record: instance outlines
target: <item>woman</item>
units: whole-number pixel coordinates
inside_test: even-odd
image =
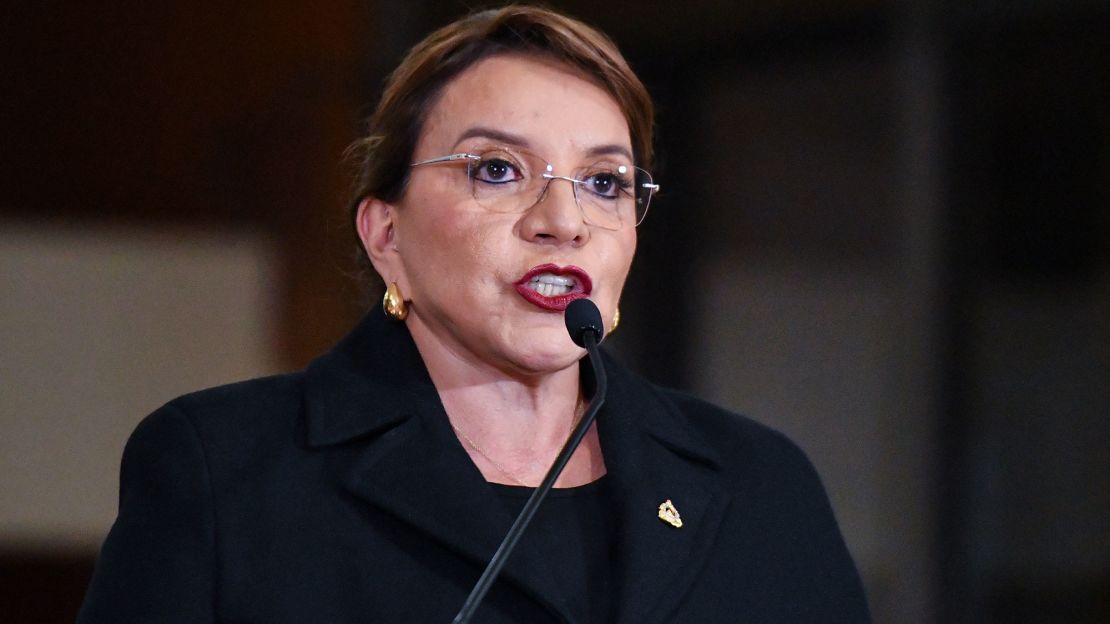
[[[650,177],[652,105],[640,82],[608,39],[579,22],[539,8],[511,7],[460,19],[417,45],[390,78],[372,122],[351,219],[367,259],[388,286],[383,306],[304,372],[221,387],[178,398],[143,420],[124,450],[119,516],[103,548],[79,622],[448,622],[456,613],[530,491],[540,480],[586,407],[579,361],[584,354],[567,336],[562,312],[572,299],[590,297],[612,330],[636,243],[636,230],[656,188]],[[862,589],[818,479],[802,453],[779,434],[690,397],[651,385],[607,359],[609,399],[473,620],[483,622],[856,622],[868,620]]]

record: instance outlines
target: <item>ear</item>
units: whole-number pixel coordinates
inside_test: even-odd
[[[387,284],[391,282],[398,282],[403,292],[406,285],[404,268],[396,242],[396,206],[375,198],[369,197],[363,199],[358,207],[355,219],[356,228],[363,247],[375,269]]]

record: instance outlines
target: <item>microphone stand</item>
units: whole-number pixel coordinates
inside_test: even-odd
[[[496,579],[534,515],[584,437],[604,402],[607,388],[607,379],[598,349],[598,334],[592,330],[583,331],[582,337],[595,377],[595,391],[587,411],[574,429],[541,483],[529,498],[456,616],[451,624],[466,624],[470,619]]]

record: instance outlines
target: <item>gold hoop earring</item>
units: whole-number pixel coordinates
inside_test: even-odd
[[[612,320],[611,326],[609,330],[610,335],[614,331],[618,328],[620,321],[621,317],[619,308],[618,306],[615,310]]]
[[[386,314],[393,319],[399,321],[403,321],[407,317],[408,311],[406,304],[395,281],[391,282],[388,287],[383,298],[383,308]]]

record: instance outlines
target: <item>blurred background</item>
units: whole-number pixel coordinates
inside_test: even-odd
[[[1110,5],[1103,1],[694,0],[687,2],[549,2],[604,29],[616,39],[657,100],[660,198],[641,229],[639,253],[622,305],[622,328],[608,344],[628,363],[659,382],[690,390],[788,432],[815,461],[866,583],[876,622],[1110,622]],[[423,0],[203,3],[117,1],[110,3],[22,3],[6,9],[0,32],[0,398],[0,612],[5,622],[72,622],[115,508],[119,458],[127,435],[144,415],[179,393],[232,380],[300,368],[347,331],[369,305],[353,277],[354,243],[344,216],[350,177],[342,152],[361,132],[384,75],[424,33],[463,14],[470,2]]]

